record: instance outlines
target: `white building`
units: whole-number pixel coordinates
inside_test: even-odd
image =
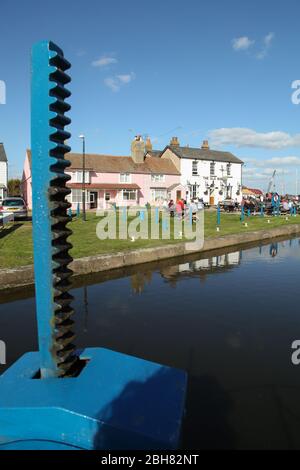
[[[8,165],[7,158],[3,143],[0,143],[0,200],[2,200],[6,197],[7,193],[8,175]]]
[[[179,194],[176,196],[185,198],[189,201],[195,198],[202,198],[204,202],[210,205],[215,205],[227,199],[237,200],[239,203],[242,199],[242,170],[243,162],[238,158],[229,152],[212,150],[209,148],[208,141],[204,141],[201,148],[181,147],[177,137],[173,137],[169,145],[161,152],[161,158],[167,158],[171,159],[181,175],[181,183],[185,190],[185,194]]]

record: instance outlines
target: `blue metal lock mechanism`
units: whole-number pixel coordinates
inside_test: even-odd
[[[71,231],[66,225],[71,220],[68,211],[70,205],[65,197],[71,192],[65,185],[70,177],[64,172],[69,163],[64,157],[71,149],[66,143],[71,134],[64,129],[71,121],[65,114],[71,109],[66,100],[71,94],[66,87],[71,78],[65,73],[70,66],[61,49],[51,42],[43,41],[34,45],[32,53],[32,115],[31,119],[34,260],[39,351],[25,354],[0,377],[0,449],[175,449],[178,445],[185,402],[187,375],[182,371],[102,348],[88,348],[79,352],[73,344],[72,297],[69,293],[72,272],[68,266],[72,259],[68,252],[72,245],[67,241]]]

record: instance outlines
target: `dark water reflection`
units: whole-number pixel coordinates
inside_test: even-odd
[[[191,259],[179,264],[173,260],[163,265],[135,267],[129,275],[73,289],[78,347],[91,346],[102,346],[187,370],[189,375],[187,411],[183,432],[183,448],[300,448],[300,368],[291,364],[291,343],[300,337],[300,318],[298,304],[298,288],[300,269],[300,240],[294,239],[254,248],[223,254],[206,259]],[[0,338],[6,341],[9,366],[23,352],[37,348],[33,297],[0,305]]]

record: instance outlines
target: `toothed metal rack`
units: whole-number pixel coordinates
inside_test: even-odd
[[[72,122],[65,114],[71,109],[66,100],[72,95],[66,86],[71,80],[66,73],[71,64],[65,59],[62,50],[52,43],[43,42],[34,46],[32,57],[32,180],[33,202],[33,234],[35,259],[36,289],[36,298],[38,326],[39,348],[41,356],[41,364],[40,373],[42,378],[70,376],[74,374],[78,360],[73,342],[74,338],[72,317],[73,311],[71,304],[73,299],[69,292],[71,271],[68,266],[72,259],[68,252],[72,246],[67,240],[72,231],[66,227],[70,219],[68,212],[70,204],[65,198],[71,191],[65,186],[70,177],[64,171],[71,163],[64,157],[71,149],[66,143],[71,136],[64,128]]]
[[[102,348],[87,348],[78,352],[74,345],[72,296],[69,292],[72,272],[69,266],[72,259],[69,253],[71,246],[68,240],[71,230],[66,227],[71,218],[68,214],[70,205],[65,197],[71,192],[65,184],[70,178],[64,171],[70,164],[65,156],[71,149],[66,143],[71,134],[64,129],[71,122],[67,114],[71,106],[67,103],[70,93],[66,86],[71,80],[65,71],[71,68],[61,49],[51,42],[43,41],[34,45],[32,53],[32,84],[31,125],[34,259],[36,303],[39,351],[26,353],[0,377],[0,449],[175,449],[178,445],[185,401],[187,374],[183,371]]]

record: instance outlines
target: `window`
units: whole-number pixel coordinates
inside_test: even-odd
[[[231,199],[232,197],[232,186],[230,185],[229,184],[226,188],[226,198]]]
[[[193,161],[192,164],[192,175],[194,176],[198,175],[198,161]]]
[[[130,189],[124,189],[122,190],[123,200],[136,200],[136,190]]]
[[[153,189],[152,192],[152,200],[155,201],[165,199],[167,198],[167,190],[163,189]]]
[[[165,175],[163,174],[152,174],[151,177],[152,182],[164,182],[165,180]]]
[[[210,176],[215,176],[215,162],[210,162]]]
[[[81,170],[75,172],[75,182],[78,183],[83,183],[83,171]],[[89,171],[85,171],[84,173],[85,179],[85,183],[89,183],[90,181],[90,176]]]
[[[111,197],[111,196],[110,192],[105,192],[105,201],[110,201]]]
[[[123,183],[130,183],[131,181],[131,174],[129,173],[121,173],[120,176],[120,182]]]
[[[82,190],[80,189],[72,189],[72,194],[71,192],[72,198],[72,203],[82,203]]]
[[[229,162],[227,165],[227,176],[231,176],[231,165]]]
[[[191,198],[194,199],[197,197],[197,186],[195,183],[193,186],[192,184],[191,191]]]

